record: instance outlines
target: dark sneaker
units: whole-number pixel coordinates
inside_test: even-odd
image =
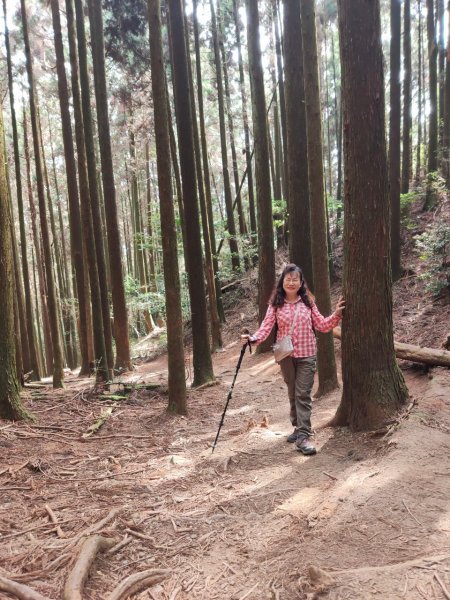
[[[292,443],[296,442],[299,436],[299,432],[298,434],[294,428],[293,434],[292,432],[287,438],[287,442]]]
[[[314,445],[310,440],[308,437],[298,437],[297,441],[296,442],[296,449],[304,455],[312,455],[316,454],[317,451]]]

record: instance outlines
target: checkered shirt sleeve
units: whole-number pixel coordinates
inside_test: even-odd
[[[319,311],[315,303],[313,304],[311,309],[300,300],[295,303],[286,303],[279,309],[269,305],[266,315],[259,328],[250,339],[257,345],[265,340],[271,332],[276,320],[278,323],[277,342],[290,333],[290,329],[297,310],[298,310],[298,315],[291,335],[294,348],[292,356],[295,358],[302,358],[316,355],[317,350],[316,339],[314,329],[323,333],[331,331],[340,322],[341,317],[335,313],[325,318]]]

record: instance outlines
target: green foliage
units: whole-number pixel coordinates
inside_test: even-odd
[[[421,190],[416,190],[400,195],[400,209],[401,221],[402,225],[408,229],[414,229],[415,225],[414,221],[411,219],[410,212],[412,204],[418,200],[422,195]]]
[[[450,227],[445,223],[441,223],[434,229],[426,232],[416,237],[416,245],[421,260],[427,263],[427,270],[420,276],[426,282],[426,289],[437,295],[445,288],[450,288]]]
[[[273,225],[277,228],[283,225],[286,220],[287,216],[287,202],[283,199],[272,199],[272,203]]]

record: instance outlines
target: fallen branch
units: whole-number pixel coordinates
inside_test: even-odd
[[[101,428],[108,418],[112,415],[116,407],[115,405],[109,407],[101,413],[100,417],[94,423],[90,425],[85,433],[81,437],[86,438],[91,436]]]
[[[56,532],[59,538],[64,538],[65,536],[64,532],[62,530],[59,525],[58,521],[53,511],[50,506],[47,504],[44,506],[45,510],[49,516],[51,521],[56,527]]]
[[[33,589],[23,584],[16,583],[16,582],[1,576],[0,577],[0,591],[7,592],[15,596],[21,600],[50,600],[50,599],[33,590]]]
[[[450,600],[450,594],[447,589],[446,587],[440,578],[437,573],[434,573],[434,577],[439,584],[447,600]]]
[[[150,569],[127,577],[114,589],[108,599],[109,600],[126,600],[130,595],[135,594],[147,588],[163,581],[170,576],[170,571],[163,569]]]
[[[97,553],[112,548],[116,543],[115,539],[108,538],[98,535],[94,535],[86,540],[82,546],[77,560],[67,579],[64,590],[63,600],[82,600],[82,594],[83,588],[88,577],[89,571],[96,557]]]
[[[422,347],[410,344],[407,344],[394,341],[394,346],[396,357],[400,359],[426,364],[432,366],[439,366],[450,367],[450,351],[442,349],[438,349]],[[337,339],[341,339],[341,331],[340,327],[333,328],[333,334]]]

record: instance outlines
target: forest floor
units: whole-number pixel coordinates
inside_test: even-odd
[[[126,576],[149,569],[166,569],[160,580],[132,597],[141,600],[252,600],[331,599],[450,599],[450,370],[442,368],[424,369],[403,361],[399,362],[415,406],[384,435],[351,432],[346,428],[333,429],[325,427],[340,401],[340,389],[313,402],[313,424],[318,455],[304,458],[285,439],[291,431],[285,387],[271,355],[245,355],[215,453],[211,449],[240,352],[239,333],[242,326],[255,328],[254,280],[249,276],[234,295],[229,292],[223,351],[213,355],[217,385],[188,391],[188,418],[167,414],[167,356],[138,360],[135,371],[123,377],[111,392],[95,390],[91,381],[68,375],[65,390],[53,391],[49,385],[24,390],[24,403],[37,419],[34,424],[0,422],[0,574],[29,587],[54,600],[60,597],[84,537],[98,532],[123,544],[98,555],[84,590],[83,600],[105,600]],[[396,340],[439,348],[449,332],[449,306],[432,299],[416,276],[408,276],[395,285],[394,303]],[[115,408],[99,431],[82,437],[108,407]],[[337,358],[340,366],[340,343],[335,341]],[[0,591],[0,599],[16,597]],[[144,384],[159,384],[153,389],[145,389]],[[412,257],[409,267],[419,269]]]

